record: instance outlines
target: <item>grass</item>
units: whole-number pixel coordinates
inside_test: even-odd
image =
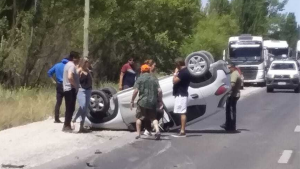
[[[54,108],[56,100],[56,92],[54,86],[50,87],[33,88],[33,89],[26,88],[22,88],[15,90],[9,90],[5,89],[0,85],[0,106],[1,104],[0,113],[1,116],[0,121],[0,130],[2,130],[17,126],[24,125],[30,123],[47,119],[50,116],[54,116]],[[97,85],[93,89],[98,89],[105,86],[111,86],[116,88],[118,84],[106,82]],[[65,108],[64,107],[64,101],[61,108],[61,114],[64,113]]]

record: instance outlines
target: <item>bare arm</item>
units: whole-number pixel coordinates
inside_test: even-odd
[[[122,90],[122,85],[124,74],[122,71],[120,74],[119,88],[119,90]]]
[[[176,67],[174,74],[173,80],[173,84],[176,84],[180,82],[180,79],[178,77],[178,70]]]
[[[131,107],[130,105],[131,111],[134,106],[134,101],[138,93],[138,89],[135,89],[132,96],[131,105],[130,103]]]

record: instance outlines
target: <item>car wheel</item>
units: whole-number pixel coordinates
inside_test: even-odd
[[[267,87],[267,93],[270,93],[274,91],[274,89],[270,87]]]
[[[209,59],[211,63],[214,63],[214,61],[215,63],[214,58],[210,52],[206,51],[198,51],[204,53]]]
[[[205,54],[201,52],[195,52],[189,55],[188,55],[185,61],[187,68],[190,73],[193,77],[201,77],[206,74],[209,70],[211,62]]]
[[[109,109],[107,111],[107,116],[109,116],[115,112],[116,107],[115,103],[113,99],[113,94],[114,96],[117,92],[115,88],[111,87],[107,87],[100,89],[105,93],[107,94],[109,101]]]
[[[115,93],[116,95],[117,91],[115,88],[111,87],[106,87],[101,89],[99,89],[106,93],[109,97],[110,99]]]
[[[100,90],[93,90],[91,94],[90,104],[89,108],[91,113],[106,113],[108,110],[110,106],[109,99],[106,93]]]

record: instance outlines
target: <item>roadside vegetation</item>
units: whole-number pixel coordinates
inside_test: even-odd
[[[106,81],[117,82],[120,68],[126,62],[128,57],[134,57],[137,63],[141,63],[146,59],[155,59],[160,72],[170,73],[173,69],[172,61],[177,57],[184,57],[193,51],[202,50],[210,51],[219,60],[230,36],[248,33],[255,35],[262,35],[267,38],[288,40],[290,46],[294,47],[299,36],[300,32],[294,13],[282,13],[287,0],[211,0],[203,7],[200,0],[90,0],[90,8],[89,56],[93,63],[94,79],[96,84],[100,84]],[[54,64],[62,59],[71,50],[82,51],[83,33],[84,0],[1,0],[0,5],[0,82],[1,86],[0,95],[1,114],[0,123],[0,129],[7,128],[46,118],[52,114],[55,97],[55,90],[46,74],[47,70]]]

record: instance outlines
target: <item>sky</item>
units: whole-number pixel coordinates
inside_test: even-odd
[[[295,13],[298,24],[300,25],[300,0],[289,0],[288,4],[285,7],[285,11],[283,12],[291,12]],[[202,4],[206,5],[204,4],[206,4],[208,0],[202,0]]]

